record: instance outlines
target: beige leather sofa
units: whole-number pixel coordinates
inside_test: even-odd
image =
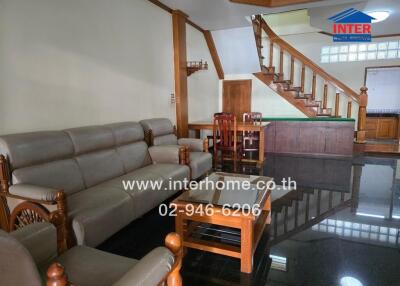
[[[207,140],[203,140],[194,138],[182,138],[178,139],[175,133],[175,128],[169,119],[165,118],[155,118],[139,121],[145,131],[148,143],[152,146],[184,146],[188,148],[189,153],[187,156],[187,162],[191,170],[191,179],[198,179],[212,169],[212,157],[210,153],[208,153],[208,144],[206,144]]]
[[[1,175],[2,197],[23,199],[39,204],[57,204],[57,212],[49,212],[49,220],[72,225],[74,236],[78,245],[97,246],[132,221],[149,211],[180,190],[168,188],[168,179],[179,180],[189,179],[189,166],[179,164],[182,148],[170,146],[148,148],[144,140],[144,131],[139,123],[125,122],[107,125],[84,127],[59,131],[49,131],[0,136],[0,153],[7,158],[0,163],[2,170]],[[123,180],[153,180],[162,182],[164,190],[155,190],[148,186],[144,191],[136,187],[125,190],[122,183]],[[24,213],[10,214],[14,220],[9,227],[11,229],[21,222],[15,217]],[[64,213],[68,221],[60,219]],[[65,197],[59,194],[61,189],[65,193]]]
[[[60,255],[57,254],[57,248],[56,231],[53,225],[49,223],[36,223],[10,233],[0,230],[0,284],[11,286],[69,285],[67,281],[77,286],[133,286],[137,285],[146,286],[155,286],[166,281],[168,286],[181,286],[181,279],[179,273],[182,256],[181,243],[178,234],[169,234],[166,239],[166,247],[158,247],[139,260],[123,257],[85,246],[76,246]]]

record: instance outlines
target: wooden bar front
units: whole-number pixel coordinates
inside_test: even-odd
[[[265,143],[265,151],[269,153],[295,154],[316,155],[339,156],[352,156],[353,152],[354,132],[355,122],[351,121],[329,120],[330,121],[295,120],[285,121],[277,120],[271,122],[266,129],[265,136],[269,139]]]

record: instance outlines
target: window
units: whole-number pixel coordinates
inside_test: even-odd
[[[400,58],[400,41],[387,41],[389,42],[384,42],[365,44],[365,43],[345,45],[326,46],[322,47],[321,52],[321,63],[329,63],[346,62],[361,61],[376,60],[393,59]]]

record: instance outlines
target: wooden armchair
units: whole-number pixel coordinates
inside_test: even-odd
[[[72,245],[72,240],[68,233],[68,222],[66,197],[63,190],[54,191],[45,199],[36,199],[30,198],[27,202],[27,198],[9,193],[9,186],[10,184],[8,162],[3,155],[0,155],[0,228],[6,231],[14,231],[27,225],[42,222],[50,222],[56,227],[57,231],[58,253],[60,254],[64,252],[68,247]],[[7,198],[10,198],[24,201],[16,206],[11,213],[8,206]],[[42,205],[55,206],[56,210],[50,211]]]
[[[137,285],[156,286],[161,285],[182,286],[182,279],[180,273],[183,252],[181,240],[178,234],[170,233],[165,240],[166,247],[158,247],[139,260],[123,257],[84,246],[76,246],[60,255],[57,254],[56,235],[55,227],[49,223],[37,223],[9,233],[0,230],[0,257],[8,257],[9,259],[0,259],[0,272],[2,285],[35,286],[45,285],[58,286],[74,285],[79,286],[133,286]],[[43,278],[47,272],[47,282]]]

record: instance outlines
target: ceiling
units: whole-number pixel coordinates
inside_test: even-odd
[[[341,4],[347,4],[356,3],[365,0],[325,0],[321,1],[276,8],[264,8],[259,6],[233,3],[228,0],[162,0],[160,1],[173,9],[178,9],[189,15],[191,20],[206,30],[217,30],[248,26],[249,26],[249,22],[246,20],[246,16],[261,14],[276,13],[286,11],[308,8],[312,8],[323,7]]]
[[[269,14],[304,9],[308,9],[308,13],[311,25],[315,28],[327,32],[331,32],[332,27],[331,23],[327,20],[330,16],[349,8],[354,8],[363,11],[384,10],[388,10],[391,14],[389,18],[383,22],[373,24],[372,35],[400,34],[400,0],[325,0],[321,1],[276,8],[266,8],[258,6],[232,3],[228,0],[161,0],[161,2],[174,9],[179,9],[189,15],[192,21],[207,30],[217,30],[249,26],[249,22],[246,17],[257,14]]]
[[[400,0],[372,0],[364,2],[348,5],[339,5],[328,7],[317,7],[307,10],[310,17],[310,22],[312,26],[320,29],[327,32],[332,32],[332,24],[326,19],[337,13],[349,8],[354,8],[364,12],[380,10],[389,11],[390,13],[389,18],[382,22],[372,24],[372,35],[383,35],[400,34]]]

